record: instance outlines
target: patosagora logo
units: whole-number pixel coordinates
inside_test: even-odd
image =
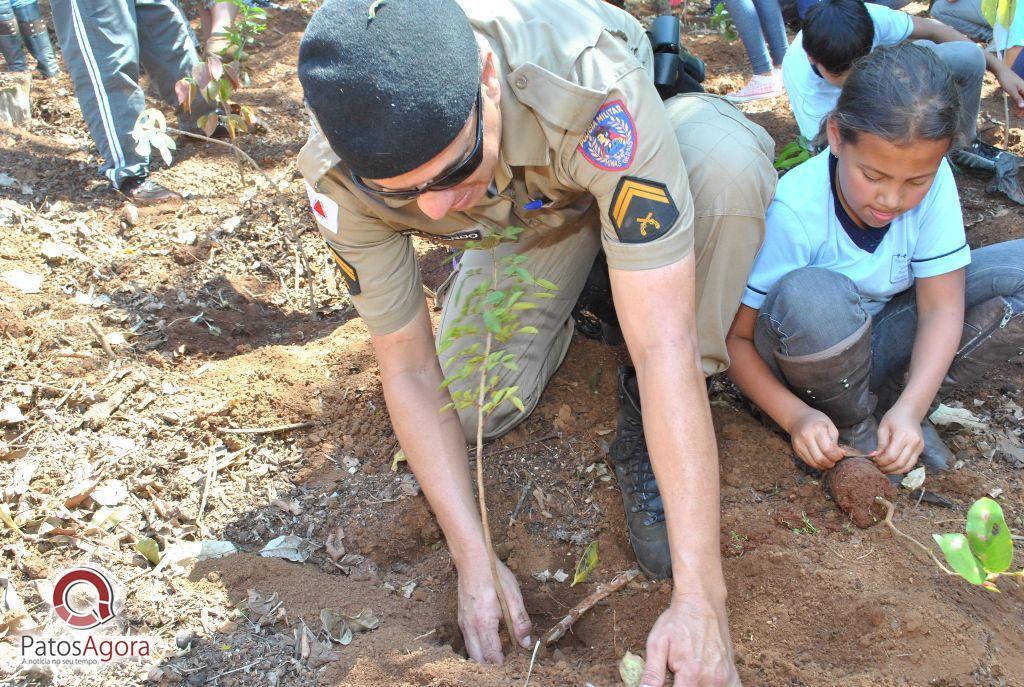
[[[104,634],[104,627],[117,616],[115,577],[100,567],[73,567],[62,573],[55,581],[51,599],[55,616],[54,623],[64,633],[57,635],[24,635],[21,639],[22,656],[28,664],[59,666],[102,666],[121,659],[143,659],[151,656],[155,645],[152,637],[119,635],[115,631]]]
[[[76,629],[91,629],[114,618],[114,588],[106,574],[102,571],[93,568],[79,567],[67,571],[60,576],[54,586],[52,601],[55,612],[65,623]],[[72,592],[83,591],[81,584],[92,588],[91,596],[95,596],[95,600],[85,608],[76,608],[73,602]]]

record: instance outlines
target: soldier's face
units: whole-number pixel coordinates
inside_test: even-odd
[[[501,141],[500,96],[500,83],[497,79],[492,57],[488,52],[484,61],[482,79],[482,160],[476,171],[459,184],[450,188],[422,193],[417,198],[417,203],[423,213],[435,220],[443,218],[447,213],[465,210],[474,206],[484,197],[493,177]],[[432,160],[403,175],[387,179],[373,180],[375,184],[386,189],[416,188],[436,179],[465,159],[471,152],[475,143],[477,115],[475,111],[470,114],[465,125],[453,142]]]

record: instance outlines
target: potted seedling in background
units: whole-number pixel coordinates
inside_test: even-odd
[[[488,520],[483,473],[483,430],[485,418],[502,404],[510,403],[521,412],[525,412],[524,404],[517,395],[518,386],[500,386],[500,369],[513,371],[518,369],[515,354],[508,351],[506,345],[513,337],[537,334],[538,329],[520,323],[520,312],[538,307],[533,299],[552,298],[557,287],[553,282],[532,276],[524,267],[525,256],[513,254],[498,258],[497,247],[504,242],[515,242],[523,229],[516,227],[508,227],[502,231],[465,244],[466,250],[488,250],[492,256],[490,274],[468,293],[457,317],[438,348],[439,354],[462,344],[449,363],[451,371],[440,388],[450,390],[453,383],[463,380],[476,380],[472,387],[451,391],[451,402],[442,407],[441,412],[476,408],[476,473],[478,500],[491,572],[508,632],[511,636],[513,627],[499,575]]]
[[[236,18],[223,36],[228,44],[217,54],[208,55],[206,60],[196,64],[191,75],[183,78],[174,86],[181,107],[188,114],[197,95],[215,106],[215,110],[198,118],[197,124],[207,136],[211,136],[219,123],[218,110],[223,113],[225,125],[232,141],[238,131],[248,131],[256,121],[252,108],[233,102],[234,92],[250,83],[250,76],[244,65],[248,57],[247,50],[255,41],[255,37],[266,29],[266,11],[259,7],[251,6],[243,0],[228,0],[238,8]]]

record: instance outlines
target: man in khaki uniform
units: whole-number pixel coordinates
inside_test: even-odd
[[[451,398],[439,388],[451,351],[438,361],[410,233],[455,246],[511,225],[525,228],[518,242],[498,248],[525,256],[525,269],[560,286],[554,298],[522,312],[521,323],[538,328],[538,335],[512,338],[519,370],[505,372],[500,386],[517,385],[528,414],[567,352],[573,331],[571,311],[599,249],[605,250],[620,324],[637,372],[622,388],[631,408],[614,450],[634,550],[649,575],[673,575],[676,592],[649,635],[646,685],[661,686],[667,665],[686,684],[738,684],[727,623],[719,547],[718,465],[704,378],[729,366],[724,340],[764,233],[764,213],[774,191],[773,142],[730,104],[711,96],[687,95],[661,102],[652,81],[650,45],[641,26],[626,13],[597,0],[384,0],[328,0],[312,19],[300,47],[299,72],[314,128],[298,159],[316,219],[370,334],[395,432],[442,528],[459,573],[459,621],[472,659],[501,662],[500,614],[468,471],[464,438],[475,437],[476,411],[437,413]],[[491,256],[484,251],[468,251],[447,291],[437,339],[443,339]],[[528,646],[530,626],[515,577],[499,563],[516,640]],[[513,409],[497,411],[487,418],[486,437],[500,436],[527,416]],[[640,396],[647,413],[639,427]]]

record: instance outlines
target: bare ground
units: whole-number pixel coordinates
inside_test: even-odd
[[[502,668],[465,661],[455,627],[455,574],[443,539],[408,469],[390,466],[395,446],[366,332],[323,252],[293,161],[307,131],[295,71],[296,46],[312,8],[290,1],[273,19],[254,58],[254,84],[240,96],[258,107],[267,129],[239,141],[273,179],[285,182],[283,197],[255,187],[227,151],[202,144],[183,144],[172,167],[156,172],[157,180],[190,193],[187,204],[174,215],[143,216],[132,226],[95,172],[97,160],[66,78],[34,84],[34,123],[26,130],[0,130],[0,171],[18,182],[0,189],[0,275],[16,269],[44,277],[39,293],[25,293],[0,280],[0,402],[15,405],[25,418],[2,428],[0,500],[22,532],[0,528],[0,567],[38,624],[48,620],[46,579],[69,566],[99,562],[122,582],[120,630],[159,637],[161,652],[145,665],[125,663],[95,673],[59,674],[57,684],[363,685],[523,685],[531,661],[516,649]],[[824,494],[820,484],[794,469],[787,442],[750,416],[730,385],[719,379],[711,392],[722,474],[722,545],[739,669],[745,685],[1024,685],[1024,589],[1006,582],[997,596],[950,578],[879,526],[858,531]],[[618,492],[606,453],[615,428],[615,371],[625,351],[580,338],[526,425],[489,447],[488,496],[499,553],[519,576],[534,625],[545,630],[592,589],[632,564]],[[1023,528],[1020,363],[1011,363],[994,378],[948,401],[969,408],[988,425],[983,432],[947,431],[959,467],[925,484],[954,502],[949,510],[899,497],[896,520],[901,529],[928,543],[931,533],[960,530],[967,505],[984,494],[997,493],[1013,530]],[[647,631],[669,598],[669,585],[640,578],[583,617],[555,650],[538,658],[531,685],[618,685],[617,662],[626,650],[642,653]],[[1024,235],[1022,209],[984,192],[984,180],[959,177],[970,242],[975,247]],[[709,63],[709,91],[728,92],[749,76],[744,50],[696,22],[690,28],[690,47]],[[148,536],[166,553],[181,541],[230,540],[240,553],[154,572],[134,544]],[[345,646],[321,644],[321,611],[353,615],[369,609],[381,624]],[[600,562],[587,584],[535,580],[536,572],[571,571],[587,543],[600,541]],[[786,105],[783,99],[747,109],[782,145],[797,135]],[[263,558],[257,552],[280,535],[295,535],[317,546],[305,563]],[[15,683],[46,682],[47,675],[15,675],[17,644],[0,641],[0,673]],[[442,282],[448,261],[441,249],[420,246],[427,286]],[[1003,118],[994,82],[986,84],[985,114]],[[265,434],[227,433],[297,423],[303,427]],[[303,269],[290,237],[298,234],[312,270]],[[113,337],[111,360],[88,324]],[[324,545],[341,528],[346,557]],[[1024,154],[1020,127],[1012,128],[1010,147]],[[984,135],[1001,144],[1001,127],[988,125]]]

